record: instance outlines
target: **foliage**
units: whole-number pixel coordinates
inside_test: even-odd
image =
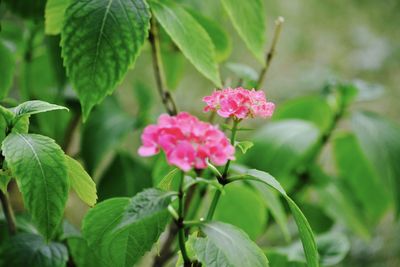
[[[63,0],[17,1],[5,0],[0,2],[0,142],[0,194],[2,205],[0,217],[0,266],[62,267],[74,263],[76,267],[165,266],[284,266],[333,266],[341,263],[353,248],[350,239],[370,240],[377,226],[390,212],[398,216],[400,209],[400,126],[379,114],[361,110],[355,104],[366,99],[370,90],[358,82],[330,81],[310,95],[292,98],[282,103],[267,102],[263,91],[239,88],[212,92],[212,85],[220,89],[238,81],[239,86],[259,89],[274,55],[283,20],[276,21],[271,48],[266,51],[267,0],[242,1],[234,0],[213,1],[221,15],[218,19],[201,9],[196,1],[150,0]],[[180,111],[184,107],[196,110],[197,105],[187,100],[175,102],[175,89],[180,85],[189,65],[204,78],[213,97],[205,101],[213,113],[207,123]],[[232,51],[237,41],[249,49],[247,57],[256,59],[260,72],[243,63],[233,63]],[[199,99],[200,94],[185,86],[185,94],[195,95]],[[148,77],[147,68],[153,66],[155,82]],[[222,22],[228,23],[237,36],[230,34]],[[249,119],[272,117],[268,122],[258,119],[253,125]],[[133,75],[133,93],[124,91],[130,84]],[[160,116],[158,124],[152,124],[161,111],[170,114]],[[148,156],[159,153],[154,159],[142,159],[137,155]],[[201,78],[186,75],[192,84]],[[141,132],[142,152],[136,152],[140,145],[138,136]],[[143,153],[143,148],[152,149],[151,153]]]

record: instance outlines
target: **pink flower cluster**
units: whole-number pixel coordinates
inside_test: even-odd
[[[217,127],[199,120],[195,117],[186,112],[182,112],[175,116],[171,116],[164,114],[160,116],[156,125],[150,125],[145,128],[141,137],[143,145],[139,149],[138,153],[142,156],[151,156],[157,154],[162,149],[165,153],[169,164],[174,165],[185,171],[189,171],[192,167],[202,169],[207,168],[206,159],[216,165],[224,165],[229,160],[234,159],[234,148],[222,131],[220,131]]]
[[[203,100],[207,105],[204,110],[206,111],[216,111],[220,116],[225,118],[232,117],[236,119],[241,119],[258,117],[262,117],[264,118],[272,116],[275,106],[273,102],[267,102],[264,92],[262,90],[256,91],[255,89],[249,90],[240,87],[235,89],[229,88],[221,90],[217,90],[212,93],[212,95],[204,97]]]

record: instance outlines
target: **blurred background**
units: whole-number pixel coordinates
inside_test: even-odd
[[[329,1],[311,0],[266,0],[266,11],[268,20],[267,49],[270,45],[276,17],[283,16],[285,21],[275,56],[262,87],[270,101],[276,103],[278,109],[293,100],[308,96],[319,96],[330,83],[349,83],[358,88],[358,99],[349,108],[349,112],[363,109],[376,112],[394,122],[400,123],[400,74],[400,0],[333,0]],[[74,112],[66,115],[42,114],[32,125],[32,131],[48,134],[59,142],[69,154],[82,158],[87,168],[99,185],[100,198],[104,199],[115,195],[131,195],[152,184],[150,180],[136,181],[153,170],[149,169],[152,161],[139,159],[136,152],[142,127],[155,121],[159,114],[164,112],[155,85],[149,44],[146,44],[135,64],[113,95],[95,110],[85,126]],[[59,55],[58,36],[49,37],[44,35],[41,19],[25,20],[2,9],[2,29],[0,37],[13,47],[18,58],[10,97],[19,100],[36,98],[56,102],[63,98],[72,111],[79,111],[79,106],[64,74]],[[348,223],[336,222],[337,218],[320,206],[320,198],[311,187],[295,195],[300,207],[304,210],[314,230],[323,234],[329,228],[344,234],[346,238],[336,242],[338,249],[328,247],[334,251],[344,249],[344,260],[333,266],[400,266],[400,224],[393,211],[393,203],[388,205],[373,224],[368,225],[366,235],[359,235]],[[214,90],[214,86],[200,75],[172,44],[164,32],[162,38],[163,58],[169,86],[180,110],[188,111],[205,120],[209,117],[202,112],[203,105],[201,99]],[[261,68],[237,34],[218,1],[179,0],[186,7],[199,11],[205,16],[215,21],[226,31],[229,38],[230,56],[221,63],[221,74],[226,86],[234,86],[239,82],[238,73],[245,73],[246,77],[255,77]],[[66,217],[74,226],[79,226],[87,207],[73,196],[68,205]],[[316,161],[325,172],[337,174],[331,146],[328,142]],[[279,241],[282,237],[276,226],[272,225],[256,240],[261,244],[283,246]],[[335,130],[348,130],[350,123],[345,113]],[[14,206],[21,210],[23,205],[15,187],[12,196]],[[259,129],[270,122],[254,120],[246,126]],[[117,187],[111,177],[117,174],[122,178]],[[240,138],[253,138],[252,133],[241,133]],[[260,156],[261,164],[265,163],[265,170],[269,172],[268,162],[263,162]],[[290,230],[295,229],[293,221],[289,220]],[[240,162],[249,163],[249,155]],[[336,206],[336,213],[340,215],[343,211]],[[275,266],[296,266],[281,263]],[[347,160],[352,160],[351,148]],[[108,135],[112,141],[104,140]],[[94,136],[88,132],[97,132]]]

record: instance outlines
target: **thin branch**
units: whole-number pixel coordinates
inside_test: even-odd
[[[157,24],[153,16],[151,20],[151,24],[149,36],[149,40],[151,44],[153,66],[156,82],[158,92],[161,98],[162,102],[165,107],[166,111],[171,115],[177,115],[177,108],[175,103],[170,93],[167,89],[161,56],[161,52],[158,34]]]
[[[16,226],[14,214],[10,203],[6,193],[3,193],[0,189],[0,199],[2,204],[3,212],[5,216],[7,222],[9,233],[12,235],[16,234],[17,231]]]
[[[260,72],[258,80],[255,87],[257,89],[259,89],[262,85],[266,76],[266,74],[271,64],[273,58],[276,52],[276,46],[281,34],[282,26],[284,22],[284,18],[283,17],[279,17],[275,20],[275,24],[274,33],[271,46],[269,50],[266,55],[266,63],[265,65]]]

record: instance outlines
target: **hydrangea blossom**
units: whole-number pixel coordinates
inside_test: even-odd
[[[207,105],[204,110],[206,111],[216,111],[220,116],[225,118],[232,117],[236,119],[241,119],[259,117],[265,118],[272,116],[275,106],[273,102],[267,102],[264,92],[260,90],[256,91],[255,89],[249,90],[240,87],[235,89],[229,88],[214,91],[210,96],[203,97],[203,100]]]
[[[159,153],[160,149],[165,152],[169,164],[174,165],[185,171],[189,170],[192,168],[203,169],[207,167],[207,160],[216,165],[224,165],[229,160],[234,159],[234,148],[230,143],[225,134],[216,127],[208,123],[203,122],[186,112],[182,112],[175,116],[171,116],[164,114],[160,116],[156,125],[150,125],[145,128],[141,138],[143,143],[137,152],[142,156],[151,156]]]

